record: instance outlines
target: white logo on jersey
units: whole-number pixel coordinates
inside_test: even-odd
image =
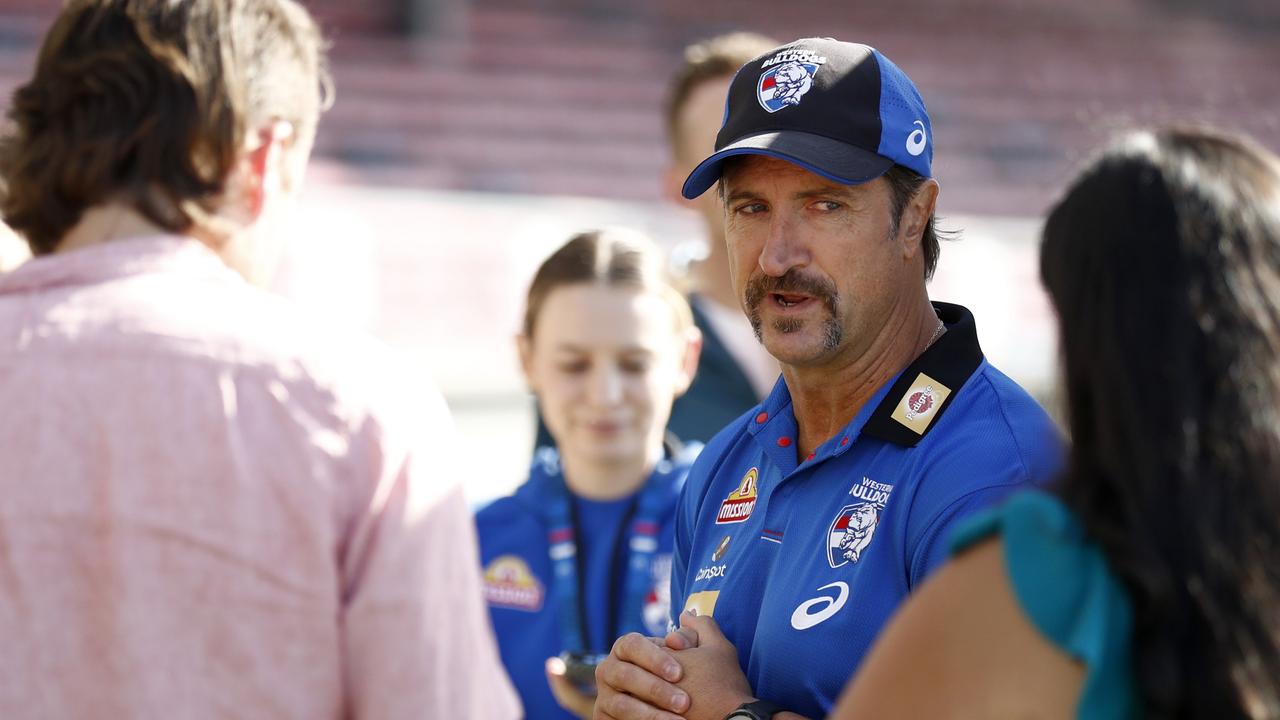
[[[829,562],[833,569],[848,563],[857,563],[871,542],[878,525],[883,506],[873,503],[862,503],[843,507],[829,529],[827,553]]]
[[[646,599],[642,611],[645,628],[651,635],[657,635],[667,631],[670,615],[670,582],[672,562],[672,554],[662,554],[654,557],[651,567],[653,586]]]
[[[792,627],[797,630],[805,630],[813,627],[831,618],[843,608],[849,596],[849,586],[844,582],[838,581],[818,588],[818,592],[834,588],[838,589],[839,595],[835,598],[824,595],[803,602],[795,610],[791,618]],[[815,608],[819,609],[815,612],[810,611]]]
[[[915,120],[914,124],[920,126],[908,136],[906,143],[906,149],[909,154],[913,156],[919,156],[925,149],[927,142],[923,121]]]
[[[725,577],[727,566],[725,563],[720,565],[714,565],[702,568],[698,571],[695,577],[695,582],[699,582],[712,579]]]

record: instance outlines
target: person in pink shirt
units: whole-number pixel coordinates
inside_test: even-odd
[[[513,718],[521,711],[497,654],[481,593],[474,528],[452,470],[453,432],[444,403],[367,338],[337,331],[253,285],[271,276],[278,250],[271,227],[299,188],[327,85],[319,33],[309,15],[293,0],[71,0],[46,36],[33,77],[14,94],[8,134],[0,142],[0,216],[29,242],[34,257],[0,281],[0,717]]]

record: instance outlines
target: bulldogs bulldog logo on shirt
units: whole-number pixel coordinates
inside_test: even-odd
[[[827,559],[833,569],[850,563],[857,564],[873,540],[880,518],[893,490],[893,486],[864,477],[848,492],[851,496],[862,501],[842,507],[830,526],[827,539]]]

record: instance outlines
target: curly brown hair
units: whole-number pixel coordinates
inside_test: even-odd
[[[222,233],[229,229],[215,216],[248,134],[273,119],[288,121],[309,142],[329,86],[321,34],[309,14],[293,0],[70,0],[44,38],[33,77],[15,92],[8,116],[12,126],[0,141],[0,217],[26,238],[35,255],[51,253],[88,208],[110,202],[126,203],[156,225],[173,232],[186,232],[195,226]]]

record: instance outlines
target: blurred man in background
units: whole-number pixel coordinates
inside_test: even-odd
[[[301,186],[327,84],[320,33],[307,12],[292,0],[72,0],[45,37],[33,76],[13,97],[10,132],[0,140],[0,215],[28,241],[36,257],[0,279],[0,638],[0,717],[513,718],[519,707],[498,658],[481,595],[474,531],[450,459],[456,449],[446,408],[433,388],[415,388],[371,339],[342,334],[255,286],[273,275],[282,235],[274,228]]]
[[[768,394],[779,376],[779,365],[756,339],[741,307],[741,300],[733,290],[726,244],[723,206],[712,193],[687,201],[680,192],[686,177],[701,160],[711,154],[724,116],[725,102],[731,79],[739,67],[778,44],[775,40],[752,33],[739,32],[713,37],[685,48],[683,63],[672,80],[664,112],[671,162],[663,176],[666,197],[696,211],[704,221],[708,255],[691,267],[693,288],[689,298],[695,321],[704,338],[703,351],[692,387],[674,405],[669,428],[681,439],[705,441]]]

